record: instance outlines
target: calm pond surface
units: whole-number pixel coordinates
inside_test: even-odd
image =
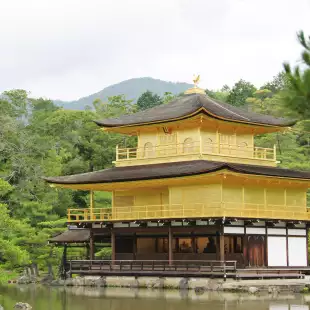
[[[226,293],[208,292],[198,296],[194,291],[181,292],[177,291],[136,290],[132,289],[119,288],[95,289],[82,287],[70,288],[51,288],[36,286],[10,286],[6,287],[0,287],[0,304],[7,310],[12,309],[15,303],[21,301],[30,303],[34,310],[97,310],[101,309],[110,310],[207,310],[218,310],[223,309],[228,310],[232,309],[245,310],[310,310],[310,296],[305,295],[281,294],[275,297],[266,294],[261,296],[255,296],[246,294]]]

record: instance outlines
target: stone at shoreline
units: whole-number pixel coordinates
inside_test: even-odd
[[[54,280],[49,284],[52,286],[64,286],[65,284],[65,280],[59,279],[55,280]]]
[[[204,287],[195,287],[194,290],[197,295],[202,295],[206,290],[206,288]]]
[[[181,290],[185,290],[189,289],[188,280],[190,279],[186,278],[182,278],[179,283],[179,289]]]
[[[271,294],[278,294],[280,292],[280,288],[276,286],[269,286],[268,289],[268,293]]]
[[[30,284],[31,282],[31,280],[29,276],[25,275],[22,275],[24,276],[19,277],[17,281],[18,284]]]
[[[0,310],[4,310],[4,309],[0,304]]]
[[[26,303],[19,302],[15,304],[14,309],[25,310],[29,310],[33,308],[27,303]]]
[[[254,294],[258,292],[260,290],[256,287],[250,287],[249,286],[248,291],[250,294]]]
[[[43,277],[40,282],[43,284],[50,284],[55,280],[53,276],[52,275],[48,275],[44,277]]]

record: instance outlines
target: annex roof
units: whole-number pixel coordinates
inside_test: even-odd
[[[70,229],[50,239],[49,240],[50,243],[83,243],[89,241],[90,237],[90,230],[86,229]]]
[[[152,123],[160,123],[187,118],[202,113],[214,118],[234,122],[245,123],[266,126],[275,126],[284,127],[294,125],[296,121],[289,120],[282,118],[278,118],[268,115],[259,114],[241,109],[231,105],[212,99],[205,94],[197,93],[182,96],[172,101],[167,104],[163,104],[134,114],[122,116],[118,118],[114,118],[95,121],[96,124],[102,127],[118,127],[140,125]]]
[[[242,174],[248,174],[266,176],[291,178],[296,179],[310,179],[310,172],[286,169],[274,167],[260,166],[230,163],[201,160],[196,160],[192,161],[185,161],[169,163],[154,164],[122,167],[115,167],[93,172],[66,176],[50,177],[43,178],[49,183],[56,184],[84,184],[107,183],[147,180],[155,179],[180,177],[197,175],[209,173],[225,169]]]

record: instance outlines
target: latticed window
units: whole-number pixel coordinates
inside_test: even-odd
[[[144,149],[144,157],[148,158],[150,157],[154,157],[154,148],[151,142],[147,142],[146,144],[145,142]]]
[[[220,151],[222,154],[226,154],[235,155],[236,151],[236,139],[235,135],[224,134],[220,134]]]
[[[159,138],[159,144],[162,145],[166,145],[175,144],[176,142],[176,133],[172,134],[168,134],[160,135]]]
[[[188,138],[184,140],[183,147],[183,153],[193,153],[194,151],[194,142],[192,138]]]
[[[176,154],[176,142],[177,138],[176,133],[172,134],[170,133],[166,133],[168,134],[159,135],[159,144],[158,155],[163,156],[171,155]]]

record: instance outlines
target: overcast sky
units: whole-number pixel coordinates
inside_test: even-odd
[[[172,81],[190,82],[194,73],[201,73],[201,88],[219,88],[224,84],[232,85],[240,78],[251,81],[258,86],[276,75],[282,68],[282,62],[286,60],[294,64],[299,58],[300,48],[296,40],[296,32],[301,29],[310,34],[310,0],[80,0],[0,0],[0,92],[15,88],[21,88],[30,91],[32,95],[65,100],[72,100],[89,95],[110,85],[130,78],[147,76]]]

